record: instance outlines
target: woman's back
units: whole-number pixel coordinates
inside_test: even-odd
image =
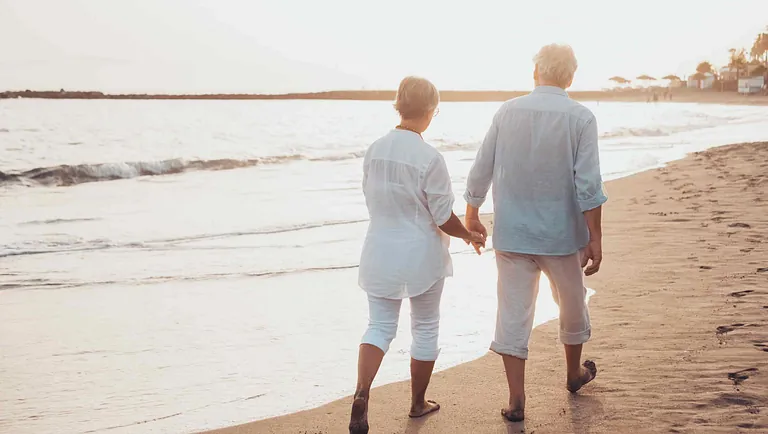
[[[453,204],[453,196],[450,179],[443,158],[437,150],[424,142],[418,134],[405,130],[395,129],[372,144],[365,155],[363,187],[370,218],[370,224],[361,259],[360,272],[360,285],[365,289],[382,297],[403,297],[414,296],[428,289],[438,279],[451,274],[452,270],[447,248],[449,239],[439,228],[450,216]]]
[[[428,211],[427,199],[422,188],[421,179],[432,160],[439,157],[439,153],[420,138],[417,134],[404,130],[394,130],[372,144],[366,154],[364,165],[364,192],[372,227],[393,229],[418,228],[431,229],[434,223]]]

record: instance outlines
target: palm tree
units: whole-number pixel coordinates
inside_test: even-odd
[[[734,48],[729,50],[730,54],[730,58],[728,66],[730,70],[736,70],[736,79],[738,80],[741,76],[741,72],[747,69],[748,62],[746,58],[746,54],[744,49],[738,50]]]
[[[750,51],[751,57],[755,60],[762,60],[768,67],[768,33],[759,33]]]

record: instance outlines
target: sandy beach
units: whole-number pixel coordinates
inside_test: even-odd
[[[768,229],[768,142],[725,146],[696,154],[660,169],[611,182],[607,185],[610,200],[604,212],[604,269],[586,283],[597,291],[590,303],[594,338],[585,347],[585,357],[596,360],[599,371],[596,381],[574,396],[565,391],[564,360],[555,321],[534,329],[527,368],[527,421],[517,424],[504,423],[499,413],[507,398],[501,358],[493,354],[433,375],[428,397],[442,403],[441,412],[422,420],[408,420],[409,383],[401,382],[373,389],[369,415],[373,433],[525,433],[764,432],[768,429]],[[345,398],[311,410],[216,431],[220,434],[271,433],[347,433],[350,399]]]

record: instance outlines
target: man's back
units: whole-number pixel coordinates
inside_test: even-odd
[[[539,86],[531,94],[506,102],[498,111],[469,176],[466,200],[473,206],[482,202],[492,180],[495,215],[494,246],[498,250],[539,255],[569,255],[586,246],[589,236],[582,212],[604,203],[597,151],[597,129],[594,116],[587,108],[569,98],[564,90],[556,87]]]

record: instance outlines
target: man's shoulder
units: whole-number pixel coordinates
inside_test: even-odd
[[[582,120],[587,122],[593,120],[595,117],[592,111],[587,107],[579,102],[572,99],[568,97],[569,105],[570,103],[569,113],[577,117]]]
[[[551,99],[543,99],[540,94],[531,93],[515,98],[511,99],[502,104],[500,112],[519,110],[529,110],[544,111],[549,110],[561,112],[565,112],[581,120],[586,122],[596,118],[591,110],[584,105],[568,97],[554,99],[557,103],[556,106],[549,105],[554,101]]]

